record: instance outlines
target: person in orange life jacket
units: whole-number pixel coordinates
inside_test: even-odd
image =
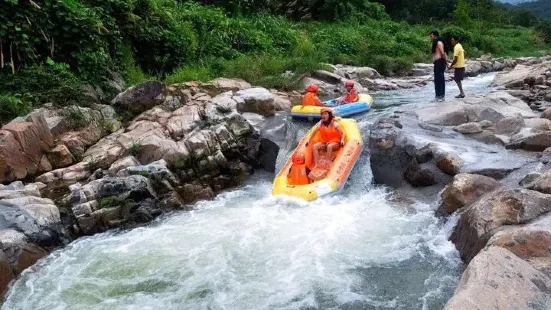
[[[293,155],[292,160],[293,163],[291,167],[289,172],[288,177],[289,184],[294,185],[305,185],[310,183],[310,179],[308,177],[309,172],[305,162],[305,157],[303,153],[297,153]]]
[[[327,150],[327,159],[331,160],[332,152],[337,150],[344,145],[344,134],[339,124],[335,122],[332,110],[324,107],[321,111],[321,120],[316,126],[313,132],[312,137],[320,130],[321,141],[314,144],[313,149],[313,153],[315,166],[319,165],[319,151],[323,149]]]
[[[358,90],[354,87],[355,85],[354,81],[350,80],[349,80],[345,82],[346,92],[344,96],[336,99],[335,102],[338,106],[339,105],[355,102],[359,100],[359,94]]]
[[[306,89],[306,93],[303,97],[302,105],[305,106],[319,106],[324,107],[327,105],[324,105],[321,101],[318,96],[319,87],[317,85],[311,84]]]

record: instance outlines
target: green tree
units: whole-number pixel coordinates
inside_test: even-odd
[[[472,25],[471,12],[471,7],[469,3],[465,0],[459,0],[456,5],[455,7],[454,14],[454,21],[458,24],[464,27],[469,27]]]

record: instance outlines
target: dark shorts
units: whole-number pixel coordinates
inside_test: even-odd
[[[457,81],[462,81],[464,79],[465,75],[465,68],[455,68],[454,75],[454,80]]]

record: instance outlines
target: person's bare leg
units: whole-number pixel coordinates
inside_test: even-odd
[[[327,147],[327,160],[331,161],[332,157],[332,153],[334,149],[336,150],[338,146],[336,143],[329,143]]]
[[[319,150],[322,146],[322,144],[323,143],[319,142],[315,144],[314,144],[313,148],[314,166],[315,168],[318,164],[319,160]]]

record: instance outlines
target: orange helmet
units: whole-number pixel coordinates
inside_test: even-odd
[[[345,86],[348,87],[353,87],[355,85],[354,81],[350,80],[349,80],[345,82]]]
[[[320,114],[320,115],[324,113],[324,112],[328,112],[332,117],[333,114],[333,110],[331,108],[327,108],[325,107],[321,109]]]
[[[306,89],[306,91],[310,92],[314,92],[315,93],[319,91],[319,87],[318,86],[314,84],[310,84]]]
[[[295,164],[304,164],[305,160],[305,157],[303,153],[295,153],[292,157],[292,162]]]

